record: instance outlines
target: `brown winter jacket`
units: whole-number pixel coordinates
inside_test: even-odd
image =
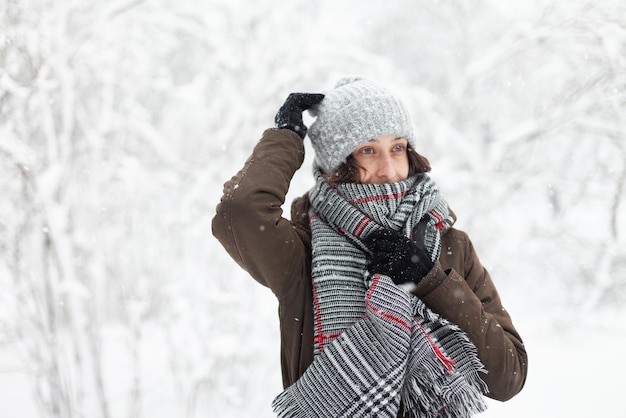
[[[306,210],[307,197],[294,200],[292,207],[291,221],[282,216],[282,208],[292,177],[304,160],[304,142],[293,132],[283,129],[268,129],[241,170],[230,180],[225,183],[222,197],[212,224],[213,233],[233,259],[257,281],[271,289],[278,299],[281,339],[281,359],[284,388],[291,385],[303,374],[313,360],[313,317],[311,275],[311,237]],[[461,327],[477,347],[478,355],[488,372],[483,378],[489,389],[487,396],[502,401],[510,399],[522,389],[527,375],[527,355],[522,341],[501,301],[489,274],[481,264],[467,234],[451,227],[442,237],[442,249],[439,261],[428,275],[421,281],[415,292],[429,308]]]

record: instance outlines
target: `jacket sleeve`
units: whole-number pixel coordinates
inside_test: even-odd
[[[497,400],[505,401],[516,395],[524,385],[527,373],[527,354],[521,338],[516,330],[508,313],[502,305],[500,297],[488,272],[481,264],[469,237],[463,232],[456,230],[449,230],[443,244],[440,260],[441,266],[438,271],[439,279],[432,279],[438,285],[434,287],[430,286],[427,294],[422,295],[422,299],[431,309],[459,326],[469,337],[476,346],[479,356],[488,372],[482,377],[489,389],[487,396]]]
[[[273,291],[279,298],[287,293],[295,270],[302,271],[302,264],[311,250],[307,240],[302,238],[305,232],[294,227],[290,221],[282,217],[282,208],[291,180],[296,170],[302,165],[304,158],[304,143],[294,132],[284,129],[267,129],[242,169],[224,185],[223,194],[212,222],[212,232],[233,259],[256,280]]]

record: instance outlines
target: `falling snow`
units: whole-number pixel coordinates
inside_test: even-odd
[[[515,4],[490,0],[479,2],[416,0],[277,1],[211,0],[204,2],[170,0],[97,2],[20,0],[0,3],[0,358],[0,405],[12,418],[59,417],[272,417],[270,402],[281,389],[277,303],[273,295],[243,272],[211,235],[211,221],[225,181],[240,168],[286,96],[293,91],[320,91],[345,74],[365,74],[398,93],[412,111],[420,149],[433,165],[432,175],[458,218],[457,227],[468,232],[529,350],[529,377],[524,391],[507,403],[492,402],[484,417],[618,417],[625,364],[614,357],[626,343],[625,141],[626,60],[625,2],[536,0]],[[288,203],[312,186],[313,151],[305,138],[306,159],[291,184],[284,212],[289,217]]]

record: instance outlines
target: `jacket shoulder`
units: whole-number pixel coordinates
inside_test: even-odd
[[[453,248],[465,247],[471,242],[469,236],[465,231],[458,229],[454,227],[450,227],[441,237],[442,247],[442,252],[446,246]]]
[[[442,236],[441,244],[440,262],[444,270],[454,269],[463,276],[468,268],[468,261],[472,259],[473,247],[470,238],[466,232],[453,227],[445,232]]]

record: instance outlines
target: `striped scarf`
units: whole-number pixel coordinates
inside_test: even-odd
[[[281,417],[397,417],[401,407],[406,417],[468,417],[485,409],[482,391],[488,390],[477,373],[485,370],[477,357],[475,347],[458,327],[428,309],[421,300],[393,283],[389,277],[377,274],[369,275],[366,268],[368,250],[360,241],[376,229],[388,228],[411,237],[413,229],[424,216],[429,216],[426,245],[433,261],[438,259],[441,246],[440,234],[452,225],[447,204],[440,196],[435,183],[423,173],[394,184],[328,184],[317,169],[315,185],[309,194],[313,252],[312,266],[315,327],[314,361],[300,379],[280,394],[273,402],[274,411]]]

